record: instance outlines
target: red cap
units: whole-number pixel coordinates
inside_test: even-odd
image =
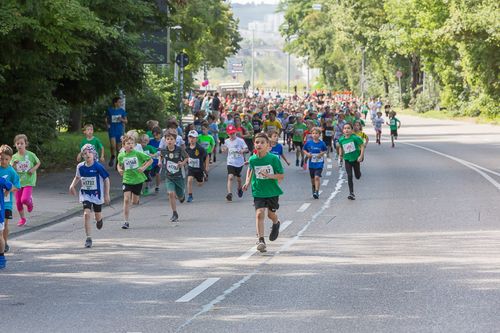
[[[226,129],[226,131],[228,134],[232,134],[237,132],[236,128],[232,125],[228,125]]]

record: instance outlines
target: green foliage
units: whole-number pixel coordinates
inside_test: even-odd
[[[437,101],[429,96],[429,95],[422,93],[417,95],[415,99],[411,100],[411,107],[418,113],[424,113],[434,109],[437,105]]]

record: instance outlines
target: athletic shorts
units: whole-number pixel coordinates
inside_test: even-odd
[[[323,141],[324,141],[327,147],[331,147],[332,145],[332,137],[324,137]]]
[[[266,208],[268,208],[270,211],[275,212],[279,209],[279,196],[273,196],[275,197],[263,198],[254,197],[254,203],[255,209]]]
[[[382,133],[382,129],[381,128],[379,129],[375,128],[375,132],[378,133]]]
[[[122,186],[123,192],[131,192],[136,195],[138,196],[141,194],[143,183],[139,183],[141,184],[123,184],[123,188]]]
[[[202,169],[188,169],[188,177],[192,177],[199,183],[205,182],[204,181],[204,173]]]
[[[185,185],[184,178],[182,177],[178,177],[176,178],[167,178],[165,183],[166,185],[167,192],[172,193],[170,192],[175,192],[178,198],[180,199],[184,197],[185,193]]]
[[[398,132],[396,128],[396,130],[392,130],[391,128],[391,136],[393,136],[397,137],[398,136]]]
[[[12,212],[13,211],[9,209],[5,209],[5,213],[4,215],[5,219],[7,219],[11,220],[13,217]]]
[[[96,213],[98,213],[102,212],[102,205],[100,204],[96,204],[89,201],[83,201],[82,204],[83,204],[83,208],[84,210],[87,209],[93,210]]]
[[[301,142],[293,141],[293,146],[295,147],[299,147],[302,151],[303,147],[303,142]]]
[[[108,135],[110,139],[115,139],[116,143],[121,143],[121,137],[122,137],[124,133],[120,131],[108,130]]]
[[[241,177],[241,173],[243,168],[243,166],[239,167],[231,166],[232,165],[227,165],[227,170],[228,174],[231,174],[237,177]]]
[[[322,177],[322,173],[323,169],[321,168],[309,168],[310,177],[313,178],[317,177],[315,176]]]

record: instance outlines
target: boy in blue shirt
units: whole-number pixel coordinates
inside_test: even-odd
[[[288,167],[290,164],[283,152],[283,147],[284,146],[279,143],[278,144],[279,135],[276,131],[272,130],[268,132],[268,136],[269,136],[271,140],[270,141],[271,148],[270,153],[271,153],[277,156],[281,159],[281,158],[287,163]]]
[[[117,154],[120,150],[121,138],[124,134],[125,127],[124,125],[128,122],[127,117],[127,113],[122,107],[122,100],[118,97],[114,97],[112,101],[113,106],[108,108],[106,113],[105,122],[108,129],[108,133],[110,142],[110,147],[111,157],[109,163],[109,167],[114,167],[115,159],[115,153]]]
[[[0,177],[0,189],[2,193],[1,192],[0,199],[0,231],[3,231],[4,227],[4,215],[5,217],[4,197],[5,191],[10,192],[13,186],[11,182],[2,177]],[[5,242],[3,237],[0,237],[0,269],[2,269],[6,267],[6,259],[4,255]]]
[[[109,191],[110,187],[109,174],[101,164],[97,162],[97,152],[91,144],[87,144],[82,147],[81,152],[84,162],[79,163],[76,169],[76,174],[69,188],[71,194],[76,195],[76,185],[80,180],[81,184],[81,188],[79,192],[79,201],[83,204],[84,216],[84,226],[87,238],[86,237],[85,248],[92,248],[91,227],[90,221],[92,209],[94,212],[97,229],[101,229],[103,225],[102,214],[102,203],[109,204],[110,200]]]
[[[0,168],[0,176],[13,184],[13,187],[10,194],[4,197],[4,225],[3,234],[0,234],[0,238],[3,238],[5,246],[4,251],[5,253],[9,252],[10,248],[8,244],[8,234],[9,236],[8,222],[12,219],[13,199],[14,196],[12,192],[17,190],[20,186],[20,179],[16,171],[10,164],[13,155],[13,151],[11,147],[7,145],[2,145],[0,148],[0,157],[1,161]]]
[[[319,127],[314,127],[311,131],[312,139],[306,142],[303,149],[304,155],[308,158],[309,162],[309,171],[311,179],[313,198],[315,199],[319,199],[319,194],[320,182],[324,165],[324,156],[327,151],[327,146],[323,141],[319,139],[322,131]]]

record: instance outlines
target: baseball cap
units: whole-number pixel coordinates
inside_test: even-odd
[[[193,137],[197,138],[198,136],[198,132],[196,130],[192,130],[188,133],[188,137]]]
[[[237,132],[236,128],[232,125],[228,125],[226,129],[226,131],[228,134],[232,134]]]

